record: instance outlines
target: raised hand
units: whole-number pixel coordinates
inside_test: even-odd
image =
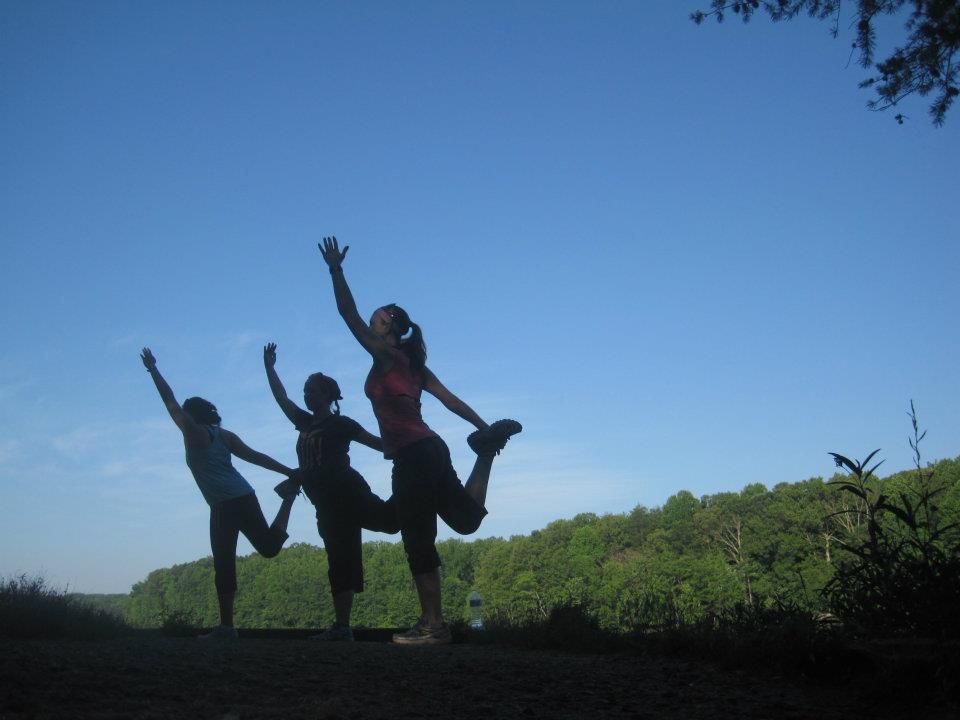
[[[323,258],[331,270],[340,267],[347,253],[349,246],[345,246],[341,252],[339,248],[338,241],[334,235],[329,237],[324,237],[322,244],[318,243]]]
[[[264,366],[268,368],[274,368],[276,361],[276,343],[269,342],[264,348],[263,351]]]
[[[140,356],[143,363],[148,372],[153,370],[156,366],[156,359],[148,347],[144,347]]]

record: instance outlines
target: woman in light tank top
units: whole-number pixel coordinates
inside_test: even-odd
[[[422,332],[403,309],[392,303],[376,310],[367,324],[360,316],[341,267],[349,247],[340,248],[335,237],[324,238],[320,249],[330,270],[338,311],[359,343],[370,353],[373,363],[364,387],[378,422],[385,456],[393,461],[392,488],[404,547],[421,604],[421,617],[411,630],[392,636],[395,643],[416,645],[449,643],[452,635],[442,616],[439,566],[440,560],[435,547],[438,516],[459,534],[475,533],[487,512],[484,506],[493,460],[509,439],[523,428],[515,420],[500,420],[488,425],[472,408],[446,388],[426,365],[426,351]],[[467,440],[478,456],[466,484],[462,484],[453,468],[446,443],[422,420],[420,400],[423,390],[436,397],[447,409],[478,428]]]
[[[210,507],[210,537],[221,624],[200,638],[207,640],[235,640],[238,636],[233,624],[234,599],[236,590],[236,547],[239,533],[243,533],[262,556],[272,558],[279,553],[288,536],[286,530],[293,502],[299,491],[298,472],[249,447],[235,434],[220,427],[221,419],[213,403],[198,397],[188,398],[181,407],[156,365],[156,360],[149,348],[144,348],[141,357],[169,414],[183,435],[187,463],[204,498]],[[268,527],[253,488],[232,465],[232,455],[288,477],[275,488],[283,499],[275,520]]]

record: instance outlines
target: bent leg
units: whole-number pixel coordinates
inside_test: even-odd
[[[388,534],[395,534],[400,532],[400,522],[395,497],[391,495],[389,499],[385,501],[373,493],[366,481],[358,473],[353,483],[352,504],[354,514],[361,528]]]
[[[273,558],[279,553],[288,536],[286,529],[293,500],[289,498],[284,500],[273,525],[269,527],[254,493],[230,501],[238,504],[238,521],[239,529],[247,538],[258,553],[267,558]]]
[[[482,507],[485,507],[485,503],[488,485],[494,457],[493,455],[486,455],[482,456],[478,455],[473,468],[465,486],[465,490],[476,503]]]
[[[462,535],[468,535],[476,532],[487,513],[484,504],[493,456],[478,457],[466,486],[462,485],[451,462],[447,448],[443,445],[443,457],[438,460],[436,487],[438,499],[438,514],[450,528]]]

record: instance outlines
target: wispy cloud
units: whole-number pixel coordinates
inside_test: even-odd
[[[106,429],[101,426],[90,425],[77,427],[62,434],[52,437],[50,442],[55,449],[65,454],[85,453],[100,444],[106,433]]]

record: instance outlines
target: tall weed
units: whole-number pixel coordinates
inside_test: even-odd
[[[838,513],[863,513],[865,521],[857,532],[849,532],[840,541],[850,555],[839,563],[834,576],[824,588],[824,594],[833,612],[856,634],[870,638],[899,636],[960,639],[960,544],[952,532],[958,525],[941,517],[939,499],[945,490],[932,470],[923,467],[919,446],[927,431],[920,432],[913,401],[909,410],[913,431],[909,441],[914,454],[915,470],[901,488],[892,483],[881,484],[873,474],[880,463],[867,467],[879,450],[870,453],[864,461],[855,461],[837,453],[831,453],[837,465],[847,470],[847,478],[831,481],[858,499],[860,509],[842,510]]]

